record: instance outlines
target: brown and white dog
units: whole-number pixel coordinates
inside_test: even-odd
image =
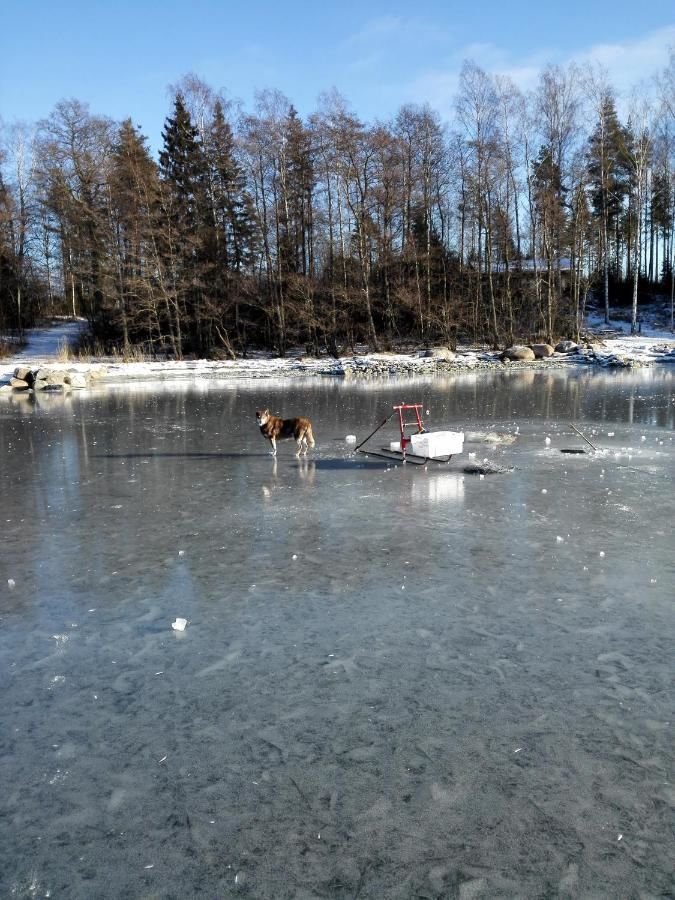
[[[299,417],[288,419],[284,419],[270,414],[269,409],[256,412],[256,419],[262,435],[270,441],[272,446],[272,454],[276,456],[276,441],[281,439],[294,438],[297,446],[297,456],[302,452],[307,453],[308,446],[314,448],[315,444],[311,421],[305,417]]]

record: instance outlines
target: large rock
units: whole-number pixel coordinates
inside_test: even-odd
[[[555,352],[562,353],[570,353],[575,352],[579,350],[578,344],[573,341],[569,340],[562,340],[556,344],[555,348]]]
[[[534,352],[536,358],[541,359],[550,357],[555,353],[554,347],[547,343],[538,343],[530,345],[530,349]]]
[[[30,386],[26,380],[19,378],[15,376],[10,379],[10,385],[13,389],[18,390],[28,390]]]
[[[520,361],[533,361],[535,358],[535,353],[528,347],[519,345],[515,345],[506,349],[505,349],[501,355],[501,360]]]
[[[28,367],[24,366],[17,366],[14,371],[14,377],[21,380],[26,381],[30,385],[34,379],[34,374],[32,370]]]
[[[66,383],[65,378],[66,372],[42,368],[35,374],[34,390],[63,389],[69,387]]]
[[[87,388],[89,384],[86,374],[81,372],[67,372],[64,377],[65,383],[74,389],[80,389]]]
[[[437,347],[421,351],[421,355],[428,358],[433,358],[448,361],[453,361],[455,358],[455,353],[447,347]]]

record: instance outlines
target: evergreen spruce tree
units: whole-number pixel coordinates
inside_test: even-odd
[[[250,266],[254,249],[256,229],[251,198],[246,189],[245,177],[236,157],[234,137],[230,125],[226,120],[220,102],[216,101],[208,138],[207,153],[212,185],[214,216],[217,227],[218,262],[227,269],[242,273]]]
[[[597,124],[588,142],[588,168],[591,187],[591,198],[593,210],[601,228],[604,287],[605,316],[608,321],[609,303],[609,278],[612,240],[615,248],[614,271],[616,277],[620,277],[619,250],[619,235],[621,215],[627,192],[626,151],[626,133],[619,121],[613,96],[607,92],[602,101]]]
[[[159,156],[162,185],[162,201],[166,230],[164,252],[175,298],[176,326],[180,353],[186,350],[199,353],[207,349],[208,341],[204,329],[206,319],[203,314],[207,299],[204,293],[204,272],[207,267],[209,216],[207,192],[207,170],[205,154],[196,128],[192,122],[181,95],[177,94],[174,104],[174,116],[167,118],[163,133],[164,147]]]
[[[211,226],[208,243],[208,269],[207,278],[214,316],[213,325],[218,344],[224,347],[230,355],[234,355],[234,347],[245,349],[247,318],[244,311],[245,282],[251,266],[256,247],[256,227],[252,201],[246,189],[245,177],[236,156],[236,147],[231,127],[225,117],[220,101],[216,101],[206,139],[206,153],[208,168],[211,209]]]

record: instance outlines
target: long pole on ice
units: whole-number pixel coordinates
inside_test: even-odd
[[[587,438],[585,436],[578,428],[576,428],[574,424],[571,424],[571,428],[580,436],[581,436],[583,440],[591,446],[593,450],[597,452],[598,448]]]
[[[384,419],[368,436],[355,447],[355,451],[361,447],[383,427],[392,417],[395,414],[396,410],[393,410],[391,414]]]

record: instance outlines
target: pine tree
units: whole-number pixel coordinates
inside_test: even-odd
[[[175,329],[177,348],[180,355],[185,349],[195,352],[203,351],[206,345],[203,312],[205,298],[203,280],[207,238],[206,231],[210,226],[207,193],[207,170],[205,154],[197,131],[184,104],[182,96],[178,94],[175,99],[173,117],[167,118],[163,134],[164,147],[159,156],[162,185],[162,201],[166,232],[164,243],[164,253],[174,295]]]
[[[609,312],[609,281],[611,237],[613,231],[615,244],[615,276],[620,276],[619,251],[619,231],[621,214],[627,192],[626,157],[626,134],[619,121],[612,95],[607,92],[601,100],[597,124],[588,142],[588,168],[590,177],[592,206],[601,226],[604,287],[605,317],[608,322]]]
[[[207,154],[212,186],[214,215],[218,230],[218,259],[223,266],[238,273],[245,271],[250,265],[255,248],[255,233],[256,229],[251,198],[246,188],[245,177],[236,156],[235,142],[231,127],[225,118],[221,104],[217,100],[208,137]]]
[[[232,130],[224,115],[221,101],[216,101],[211,122],[207,134],[205,149],[208,167],[212,227],[208,239],[208,262],[206,279],[209,287],[209,296],[214,306],[214,329],[219,341],[230,354],[235,355],[229,330],[234,329],[238,346],[242,350],[246,342],[245,318],[242,318],[242,302],[244,280],[251,267],[256,249],[256,228],[252,200],[246,188],[245,177],[236,156],[236,148]]]

